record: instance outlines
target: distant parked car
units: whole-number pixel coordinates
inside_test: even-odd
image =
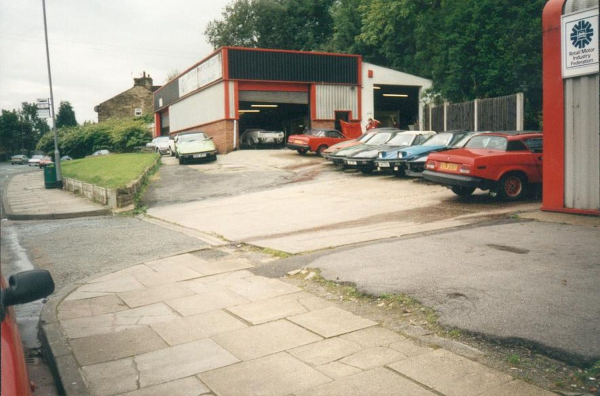
[[[359,138],[345,141],[335,144],[329,147],[323,152],[323,156],[327,158],[327,156],[334,154],[338,151],[346,148],[356,146],[360,144],[365,143],[376,134],[376,130],[372,130],[362,135]]]
[[[47,165],[52,164],[54,163],[51,156],[44,156],[39,162],[38,164],[40,168],[45,168]]]
[[[242,134],[240,138],[240,146],[245,147],[256,148],[262,145],[268,145],[273,146],[280,145],[284,143],[285,133],[282,131],[269,131],[262,129],[246,129]]]
[[[401,129],[385,127],[383,128],[371,129],[368,133],[374,133],[374,135],[366,141],[362,143],[341,149],[326,156],[326,159],[338,165],[344,165],[344,160],[349,156],[356,154],[361,151],[370,150],[376,147],[382,147],[398,133],[402,133]]]
[[[207,160],[216,160],[217,156],[217,152],[216,147],[211,137],[202,132],[197,132],[195,133],[187,134],[178,136],[176,148],[177,148],[177,156],[179,160],[179,164],[184,164],[189,161],[194,160],[206,159]]]
[[[103,149],[102,150],[98,150],[96,151],[92,154],[86,157],[91,157],[104,156],[109,155],[111,154],[109,150]]]
[[[499,195],[502,199],[510,201],[520,199],[526,192],[528,186],[542,183],[542,168],[543,134],[534,132],[511,135],[500,133],[493,133],[473,136],[463,148],[429,155],[423,176],[426,180],[438,183],[446,186],[459,196],[467,196],[473,193],[475,189],[488,190],[494,195]]]
[[[170,140],[168,136],[161,136],[155,138],[150,142],[146,144],[146,147],[150,147],[156,149],[154,150],[162,155],[172,155],[171,146],[170,148],[169,142]]]
[[[35,155],[30,159],[28,161],[28,166],[39,166],[40,159],[41,160],[42,160],[44,156],[42,155]]]
[[[388,151],[420,144],[424,142],[430,137],[436,134],[434,131],[402,131],[394,136],[382,146],[377,146],[348,156],[344,161],[345,168],[354,169],[358,169],[363,173],[367,174],[372,172],[376,168],[375,161],[378,157],[380,153]]]
[[[381,170],[386,169],[392,174],[398,176],[404,176],[407,162],[418,158],[430,153],[446,149],[469,133],[468,131],[445,131],[432,136],[420,145],[383,152],[375,162],[376,166]]]
[[[28,157],[25,155],[15,155],[11,157],[11,165],[18,164],[23,165],[28,163]]]
[[[63,156],[59,159],[62,161],[69,161],[73,160],[70,156],[64,155],[66,156]]]
[[[295,150],[300,154],[303,155],[310,151],[315,152],[318,156],[322,156],[323,152],[330,146],[340,142],[356,138],[356,137],[360,136],[360,129],[357,130],[351,129],[345,135],[334,129],[310,129],[299,135],[292,135],[288,137],[287,148]]]

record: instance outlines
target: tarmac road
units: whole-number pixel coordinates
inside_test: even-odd
[[[401,293],[410,295],[438,312],[441,324],[498,339],[523,342],[527,345],[540,347],[548,354],[577,363],[593,363],[600,360],[600,247],[600,228],[538,222],[518,222],[510,224],[486,226],[384,243],[376,243],[323,256],[304,265],[319,268],[326,279],[355,283],[360,291],[376,295],[387,293]]]

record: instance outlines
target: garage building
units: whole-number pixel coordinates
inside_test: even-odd
[[[355,55],[246,48],[223,47],[179,75],[154,93],[155,125],[155,136],[176,134],[181,132],[202,131],[212,137],[220,153],[227,153],[240,147],[240,136],[246,129],[259,128],[275,131],[284,131],[287,136],[303,132],[305,128],[340,128],[340,120],[365,123],[371,117],[381,120],[383,126],[398,126],[404,129],[419,129],[423,119],[423,109],[419,94],[431,86],[430,80],[363,62],[361,56]]]

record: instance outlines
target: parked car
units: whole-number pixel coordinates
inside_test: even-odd
[[[394,175],[401,176],[405,175],[405,171],[407,162],[418,158],[429,153],[445,149],[464,137],[470,131],[445,131],[432,136],[420,145],[382,152],[375,163],[379,170],[385,170]]]
[[[364,174],[370,173],[376,168],[375,161],[378,157],[379,153],[420,144],[424,142],[430,137],[436,134],[434,131],[405,131],[396,134],[383,146],[361,151],[357,153],[350,155],[343,161],[346,168],[354,169],[358,169]]]
[[[467,196],[473,193],[475,189],[488,190],[494,195],[498,195],[505,200],[516,200],[522,198],[528,187],[542,183],[542,156],[543,148],[542,141],[543,137],[541,133],[533,132],[514,135],[496,133],[477,135],[471,138],[462,149],[451,150],[446,152],[431,154],[428,158],[423,176],[427,180],[447,186],[456,194],[460,196]]]
[[[160,136],[155,138],[150,142],[146,144],[146,147],[154,148],[156,152],[157,152],[162,155],[172,155],[171,149],[169,143],[170,140],[168,136]]]
[[[33,270],[19,273],[9,277],[8,285],[0,272],[1,304],[0,314],[1,322],[1,349],[2,353],[1,366],[1,395],[10,395],[29,396],[33,394],[33,385],[30,381],[27,370],[21,339],[17,325],[15,313],[12,307],[14,305],[28,303],[48,296],[54,292],[54,283],[49,272],[45,270]]]
[[[346,135],[334,129],[311,129],[300,135],[292,135],[288,137],[287,148],[294,150],[303,155],[310,151],[315,152],[318,156],[322,156],[323,152],[329,147],[340,142],[356,138],[360,135],[360,129],[350,128]]]
[[[195,133],[187,134],[178,136],[176,148],[177,150],[177,156],[179,160],[179,164],[184,164],[189,161],[203,159],[216,161],[217,155],[216,147],[211,137],[202,132],[197,132]]]
[[[269,131],[262,129],[247,129],[240,135],[240,143],[241,147],[257,148],[260,146],[266,145],[275,146],[284,144],[285,134],[283,131]]]
[[[406,176],[413,177],[417,177],[422,178],[426,163],[429,153],[428,153],[408,162],[407,160],[405,172]],[[473,135],[484,133],[490,133],[485,131],[481,131],[477,132],[470,132],[465,135],[458,141],[442,151],[445,151],[458,148],[462,148]]]
[[[396,128],[387,128],[382,128],[372,129],[368,132],[375,134],[369,139],[363,143],[342,149],[341,149],[334,153],[327,155],[326,159],[338,165],[344,165],[344,160],[349,156],[365,150],[368,150],[385,145],[385,144],[398,133],[403,131]]]
[[[28,161],[28,166],[39,166],[39,164],[40,160],[45,156],[41,155],[34,155]]]
[[[59,159],[62,161],[69,161],[73,160],[70,156],[64,155],[66,156],[63,156]]]
[[[101,149],[103,150],[98,150],[91,154],[91,155],[85,157],[93,157],[110,155],[111,153],[110,151],[106,149]]]
[[[342,149],[359,145],[359,144],[366,143],[370,138],[374,136],[376,132],[372,130],[362,135],[359,138],[340,142],[329,147],[323,152],[323,156],[327,158],[327,156],[331,155]]]
[[[28,157],[25,155],[15,155],[11,157],[11,165],[18,164],[19,164],[23,165],[28,163]]]
[[[45,168],[47,165],[52,164],[54,163],[51,156],[44,156],[39,162],[38,164],[40,169]]]

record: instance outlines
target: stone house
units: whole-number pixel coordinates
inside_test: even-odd
[[[134,78],[134,86],[128,90],[117,95],[94,107],[94,111],[98,113],[98,122],[100,123],[111,118],[131,118],[153,113],[153,92],[160,88],[160,86],[154,86],[152,78],[144,72],[141,78]]]

